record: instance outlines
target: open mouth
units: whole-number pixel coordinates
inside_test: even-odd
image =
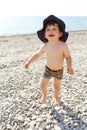
[[[50,34],[52,35],[49,35],[49,37],[53,37],[55,35]]]

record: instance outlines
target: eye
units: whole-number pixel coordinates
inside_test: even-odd
[[[53,28],[54,32],[56,29],[57,28]]]
[[[47,27],[46,31],[50,31],[49,27],[48,29]]]

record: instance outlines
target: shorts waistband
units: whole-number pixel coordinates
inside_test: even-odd
[[[48,69],[48,70],[53,72],[57,72],[63,69],[63,68],[59,70],[54,70],[50,69],[46,64],[46,69]]]

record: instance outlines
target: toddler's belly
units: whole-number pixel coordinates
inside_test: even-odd
[[[63,64],[55,64],[47,63],[47,66],[52,70],[59,70],[63,68]]]

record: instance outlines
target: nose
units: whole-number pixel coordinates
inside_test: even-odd
[[[55,31],[51,29],[50,32],[51,34]]]

